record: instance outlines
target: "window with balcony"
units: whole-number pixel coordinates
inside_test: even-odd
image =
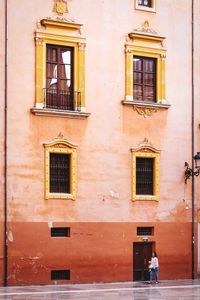
[[[36,45],[36,93],[35,91],[36,100],[35,107],[30,110],[36,115],[61,116],[79,118],[89,117],[89,113],[86,112],[85,97],[85,38],[82,36],[81,31],[82,25],[74,23],[68,23],[64,21],[59,21],[47,19],[44,19],[39,22],[35,37]]]
[[[134,200],[158,200],[159,192],[159,161],[160,151],[152,146],[152,145],[145,141],[140,146],[131,148],[132,156],[132,185],[133,183],[132,198]]]
[[[48,108],[66,110],[74,110],[81,107],[81,101],[76,101],[79,99],[74,91],[73,72],[74,68],[73,53],[73,47],[60,47],[52,45],[47,45],[46,52],[46,78],[45,101],[45,107]]]
[[[45,149],[45,199],[70,199],[75,200],[76,196],[76,146],[63,139],[62,140],[56,139],[55,141],[48,143],[44,145]]]

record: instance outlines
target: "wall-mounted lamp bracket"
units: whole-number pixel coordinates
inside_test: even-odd
[[[196,171],[194,171],[190,168],[188,163],[186,161],[185,163],[185,168],[186,166],[185,175],[185,184],[186,184],[188,179],[192,176],[199,176],[200,172],[200,170],[198,167]]]

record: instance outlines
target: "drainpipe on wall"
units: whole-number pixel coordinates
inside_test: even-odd
[[[195,140],[194,133],[194,0],[192,0],[192,21],[191,25],[192,37],[192,67],[191,65],[192,71],[191,77],[192,81],[192,123],[191,121],[192,133],[192,169],[194,172],[194,158],[193,160],[194,152],[194,144]],[[195,239],[194,233],[195,209],[195,181],[194,177],[196,176],[192,176],[192,279],[196,278],[195,277],[194,264],[194,249]]]
[[[8,233],[7,235],[8,230],[8,226],[7,213],[8,213],[7,208],[8,210],[7,203],[7,85],[7,76],[8,56],[7,50],[8,42],[8,12],[7,8],[8,4],[7,1],[9,0],[5,0],[5,74],[4,72],[5,80],[5,93],[4,91],[5,97],[4,118],[5,123],[4,126],[4,159],[5,157],[4,164],[4,168],[5,168],[4,172],[5,176],[4,180],[5,184],[4,189],[4,285],[7,286],[8,268]]]

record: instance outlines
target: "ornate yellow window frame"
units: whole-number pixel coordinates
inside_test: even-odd
[[[165,77],[166,55],[166,50],[164,44],[165,37],[158,36],[156,32],[149,27],[148,21],[145,21],[143,25],[138,29],[128,34],[127,42],[125,45],[125,99],[124,104],[129,104],[125,102],[128,101],[140,102],[133,99],[133,84],[134,86],[133,77],[133,56],[140,56],[152,58],[155,58],[157,62],[156,77],[156,104],[166,105],[165,84]],[[145,105],[145,100],[141,102]]]
[[[151,12],[156,12],[156,0],[151,0],[151,7],[143,6],[145,5],[140,5],[138,4],[138,0],[134,0],[135,2],[135,9],[140,10]]]
[[[64,139],[55,139],[55,140],[49,143],[45,143],[44,145],[45,151],[45,199],[68,199],[75,200],[76,198],[76,150],[77,146],[71,143]],[[55,153],[70,154],[70,193],[50,193],[50,153]]]
[[[85,40],[82,36],[81,29],[82,31],[82,24],[70,23],[63,21],[59,21],[48,19],[43,19],[38,22],[37,29],[35,33],[36,55],[36,108],[44,108],[44,89],[46,86],[46,45],[49,44],[60,46],[68,46],[74,48],[74,90],[81,93],[81,111],[85,113],[85,47]]]
[[[139,145],[141,146],[131,148],[132,158],[132,199],[133,201],[138,200],[149,200],[158,201],[159,199],[159,163],[160,151],[144,141],[144,144]],[[137,195],[136,192],[136,161],[137,157],[152,158],[154,159],[154,165],[153,184],[153,195]]]

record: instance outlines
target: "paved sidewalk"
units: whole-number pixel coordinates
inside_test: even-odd
[[[162,281],[157,284],[150,284],[143,282],[133,282],[115,283],[83,284],[67,285],[35,286],[1,287],[0,290],[0,299],[19,300],[41,300],[45,299],[56,300],[62,300],[66,299],[71,300],[139,300],[186,300],[200,300],[200,280],[177,280],[173,281]]]

